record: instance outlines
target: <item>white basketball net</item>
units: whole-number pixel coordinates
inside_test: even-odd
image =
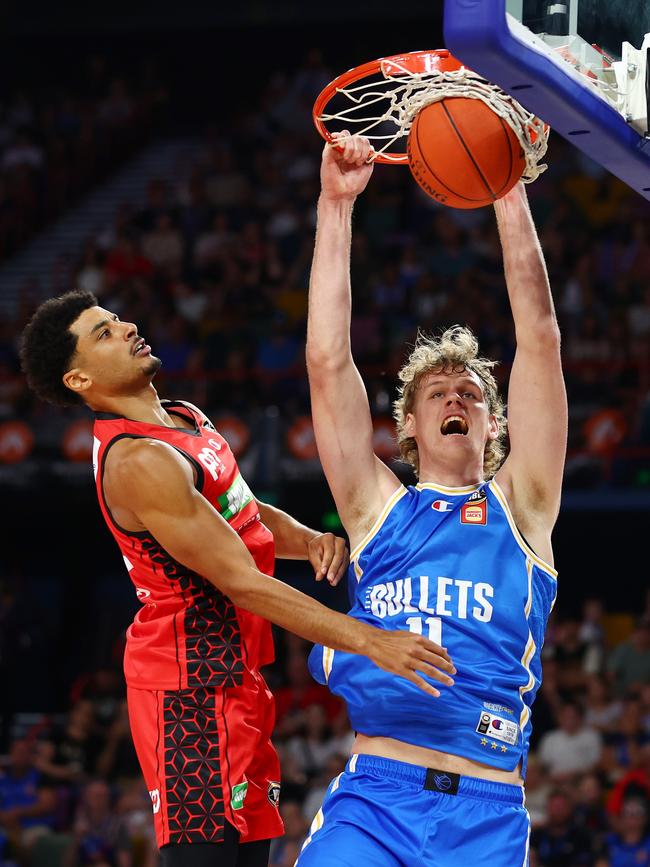
[[[511,127],[521,144],[525,158],[525,168],[521,179],[526,183],[534,181],[548,166],[539,163],[546,152],[548,143],[548,130],[540,119],[527,111],[513,98],[475,73],[463,67],[453,71],[411,72],[394,60],[390,60],[391,75],[387,75],[382,61],[381,69],[384,80],[375,80],[338,89],[336,93],[345,96],[353,104],[334,113],[324,113],[319,117],[322,122],[339,121],[350,127],[355,134],[366,136],[372,142],[375,152],[373,159],[380,154],[387,160],[403,162],[403,157],[388,150],[401,137],[408,135],[416,115],[427,105],[449,97],[480,99]],[[395,127],[395,132],[385,132],[386,125],[392,123]],[[366,110],[375,105],[372,114]],[[391,72],[396,69],[401,71],[396,75]],[[376,113],[383,108],[382,114]]]

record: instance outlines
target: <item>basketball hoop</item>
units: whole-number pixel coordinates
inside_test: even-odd
[[[540,119],[528,112],[512,97],[465,67],[445,49],[432,51],[422,51],[382,58],[356,67],[336,78],[321,93],[314,104],[313,117],[317,130],[326,141],[333,143],[335,134],[346,128],[353,134],[367,136],[374,148],[373,160],[385,164],[408,164],[408,158],[404,145],[415,117],[426,105],[451,97],[481,99],[513,129],[523,149],[526,165],[522,178],[527,184],[536,179],[547,167],[539,164],[547,149],[549,129]]]

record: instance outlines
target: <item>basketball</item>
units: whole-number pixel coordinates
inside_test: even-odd
[[[480,99],[453,97],[431,103],[418,113],[410,130],[407,149],[409,166],[416,181],[426,193],[440,203],[455,208],[470,209],[488,205],[506,194],[519,180],[525,168],[525,157],[520,143],[511,126]]]

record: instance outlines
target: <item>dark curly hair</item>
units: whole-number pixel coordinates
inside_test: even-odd
[[[20,352],[21,365],[30,388],[42,399],[56,405],[65,406],[83,405],[84,401],[64,385],[62,377],[70,368],[77,345],[77,338],[69,329],[83,311],[98,304],[97,298],[88,291],[72,291],[48,300],[38,307],[23,331],[21,339]]]

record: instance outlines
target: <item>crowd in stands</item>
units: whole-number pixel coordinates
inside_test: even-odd
[[[0,104],[0,262],[15,251],[39,229],[61,213],[147,139],[165,102],[166,95],[153,64],[147,63],[134,75],[125,76],[114,70],[103,56],[97,54],[80,64],[70,82],[44,79],[38,87],[6,89]]]
[[[89,235],[72,270],[34,276],[13,319],[0,330],[0,419],[39,417],[42,427],[50,414],[27,391],[19,377],[16,340],[39,298],[74,286],[95,292],[103,306],[134,322],[164,363],[164,395],[190,398],[213,414],[227,410],[244,416],[273,403],[286,418],[309,410],[303,358],[307,291],[317,199],[320,143],[309,120],[313,97],[333,75],[313,52],[295,75],[270,75],[255,107],[240,106],[206,131],[194,162],[174,177],[151,178],[146,202],[125,202],[111,222]],[[549,270],[562,331],[571,420],[568,484],[650,484],[634,455],[650,447],[650,216],[648,203],[555,137],[548,153],[549,170],[528,190]],[[650,605],[634,624],[614,624],[597,600],[589,600],[580,620],[554,614],[544,650],[544,682],[534,710],[534,740],[527,773],[527,801],[532,823],[532,867],[628,867],[650,863]],[[500,359],[503,382],[515,350],[493,210],[453,211],[426,199],[405,168],[379,167],[355,212],[352,262],[354,354],[365,373],[374,412],[389,415],[394,375],[417,331],[465,321],[478,333],[483,353]],[[121,672],[106,667],[77,682],[63,720],[45,714],[35,727],[14,719],[0,776],[0,863],[7,865],[106,865],[153,867],[157,862],[149,796],[141,779],[130,738]],[[75,198],[135,142],[136,116],[143,118],[164,95],[158,84],[126,84],[103,70],[101,79],[84,78],[83,91],[54,93],[40,101],[17,93],[3,108],[0,130],[0,255],[4,257]],[[282,811],[287,833],[272,846],[271,867],[292,865],[329,780],[343,769],[353,736],[340,703],[308,677],[304,642],[282,633],[277,664],[267,673],[277,699],[276,741],[283,765]]]
[[[309,409],[303,358],[307,291],[319,181],[320,140],[311,126],[310,109],[314,94],[333,76],[314,51],[294,76],[271,75],[255,109],[240,107],[207,129],[195,159],[174,177],[151,178],[146,202],[124,202],[112,222],[89,235],[74,267],[51,275],[34,275],[41,288],[26,285],[21,308],[0,339],[0,366],[6,374],[17,374],[16,338],[36,298],[75,286],[95,292],[104,306],[135,322],[164,363],[166,394],[176,391],[217,413],[229,411],[245,416],[261,406],[277,404],[286,419]],[[560,139],[551,138],[547,172],[528,189],[550,275],[563,336],[563,350],[571,413],[567,484],[586,485],[606,481],[624,485],[649,484],[638,458],[650,445],[650,224],[648,203]],[[431,330],[455,322],[467,323],[477,331],[484,354],[501,359],[500,377],[505,382],[514,351],[514,337],[503,278],[500,248],[492,208],[464,211],[441,207],[423,194],[405,168],[379,166],[355,213],[352,262],[354,354],[365,373],[374,411],[388,416],[395,374],[418,327]],[[32,399],[20,388],[9,393],[2,413],[28,415]],[[106,97],[91,115],[98,124],[112,102]]]
[[[526,779],[526,803],[531,819],[531,867],[640,867],[650,863],[650,594],[645,611],[636,616],[606,614],[597,598],[586,602],[580,619],[553,614],[543,652],[544,680],[533,710],[533,738]],[[131,741],[121,672],[107,666],[79,678],[72,691],[69,710],[61,720],[44,715],[26,728],[17,717],[6,758],[0,769],[0,864],[32,867],[73,867],[99,864],[120,867],[154,867],[158,862],[148,793],[141,778]],[[343,771],[354,740],[343,705],[328,690],[311,679],[305,662],[309,647],[303,640],[284,632],[277,635],[278,660],[265,672],[276,699],[275,743],[282,762],[281,809],[287,834],[272,843],[270,867],[292,867],[330,781]]]

